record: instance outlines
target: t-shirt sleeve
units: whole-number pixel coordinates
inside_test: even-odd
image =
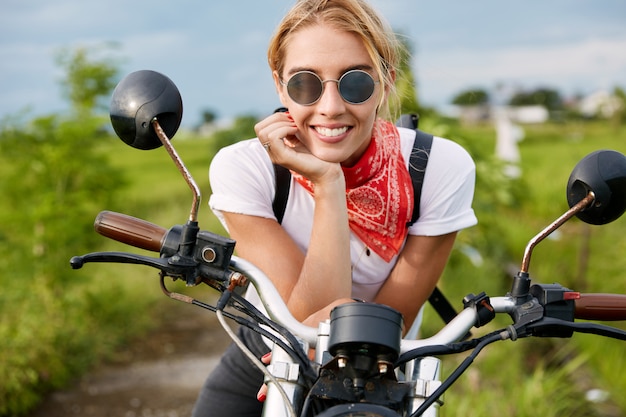
[[[223,212],[229,212],[269,218],[275,218],[272,207],[272,202],[275,189],[273,167],[271,161],[257,139],[251,139],[234,144],[221,149],[212,160],[209,171],[209,179],[212,191],[209,201],[209,206],[224,225]]]
[[[415,235],[436,236],[460,230],[477,224],[477,219],[472,207],[475,183],[475,165],[471,157],[465,149],[455,142],[435,136],[425,174],[420,203],[420,216],[417,222],[409,228],[409,234]]]

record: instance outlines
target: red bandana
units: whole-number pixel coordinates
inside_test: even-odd
[[[400,150],[400,137],[396,127],[390,122],[378,120],[375,125],[373,135],[369,145],[362,157],[354,166],[343,169],[346,182],[347,204],[350,228],[365,244],[387,262],[399,253],[407,233],[407,226],[413,210],[413,191],[410,176]],[[313,194],[313,184],[307,179],[299,175],[293,174],[297,181]]]

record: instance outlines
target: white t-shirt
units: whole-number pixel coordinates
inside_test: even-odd
[[[475,165],[468,153],[459,145],[450,140],[434,137],[423,184],[420,203],[420,218],[409,229],[409,234],[431,236],[442,235],[475,225],[477,220],[471,206],[474,192],[475,174]],[[257,138],[232,144],[220,150],[213,159],[210,169],[210,181],[213,193],[210,198],[209,205],[224,226],[223,211],[275,219],[272,206],[275,192],[275,180],[272,162]],[[397,255],[388,263],[372,251],[355,235],[351,234],[351,259],[353,270],[352,297],[372,301],[397,261]],[[289,195],[282,226],[302,250],[306,252],[311,235],[314,206],[314,198],[291,177]],[[407,166],[415,137],[415,130],[399,128],[401,139],[401,150]]]

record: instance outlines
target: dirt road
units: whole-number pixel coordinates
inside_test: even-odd
[[[206,377],[230,341],[213,314],[188,305],[177,303],[175,307],[166,300],[163,307],[168,309],[163,325],[145,338],[132,344],[118,354],[114,363],[105,364],[84,377],[74,386],[62,391],[52,393],[30,417],[63,417],[74,416],[97,417],[176,417],[189,416],[197,394]]]

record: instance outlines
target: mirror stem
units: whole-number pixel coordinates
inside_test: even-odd
[[[520,271],[522,273],[527,274],[533,249],[538,244],[572,217],[590,206],[595,200],[595,194],[590,190],[586,197],[581,200],[550,225],[543,230],[532,239],[529,242],[525,250]]]
[[[189,217],[189,221],[193,222],[197,222],[198,213],[201,197],[200,189],[180,158],[158,121],[156,117],[152,120],[152,124],[159,139],[183,176],[193,193],[193,201]]]

